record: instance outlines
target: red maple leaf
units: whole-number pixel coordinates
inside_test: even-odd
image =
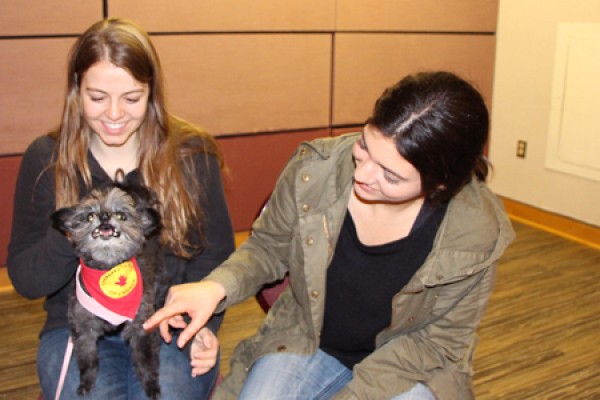
[[[127,277],[122,275],[118,278],[120,279],[114,284],[121,286],[125,286],[127,282]]]

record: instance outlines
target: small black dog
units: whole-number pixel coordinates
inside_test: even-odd
[[[52,216],[55,227],[65,233],[73,243],[81,262],[76,279],[76,288],[69,300],[69,319],[73,348],[80,370],[80,384],[77,391],[80,396],[88,393],[94,385],[99,367],[97,341],[106,334],[120,332],[130,345],[136,370],[146,394],[152,399],[160,399],[160,389],[158,376],[160,337],[158,331],[148,333],[140,326],[154,311],[162,306],[168,289],[166,281],[167,273],[158,241],[160,218],[153,195],[145,187],[118,183],[114,183],[92,191],[78,204],[72,207],[59,209]]]

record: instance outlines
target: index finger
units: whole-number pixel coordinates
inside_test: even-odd
[[[174,310],[170,310],[167,306],[162,308],[157,311],[144,322],[142,326],[144,330],[149,331],[153,330],[163,321],[174,316],[180,314]]]

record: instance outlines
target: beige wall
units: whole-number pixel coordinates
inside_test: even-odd
[[[494,177],[491,182],[492,189],[503,196],[555,213],[582,221],[600,227],[600,208],[597,203],[600,198],[600,181],[550,169],[546,166],[546,153],[549,141],[557,35],[557,28],[561,22],[580,22],[600,24],[600,3],[596,0],[574,0],[567,2],[560,0],[501,0],[499,8],[495,80],[494,85],[490,157],[495,167]],[[528,144],[526,158],[517,158],[515,154],[518,140],[526,140]],[[597,60],[600,54],[589,54],[590,60]]]
[[[376,100],[382,93],[385,88],[395,83],[402,77],[416,70],[443,69],[452,71],[475,83],[482,92],[488,104],[491,102],[495,45],[495,37],[491,35],[434,34],[430,33],[338,33],[335,37],[333,108],[333,125],[360,123],[369,115]]]

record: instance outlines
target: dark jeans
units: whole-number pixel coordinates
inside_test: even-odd
[[[106,336],[99,341],[100,364],[98,377],[91,393],[84,399],[113,400],[141,400],[146,398],[134,368],[128,344],[118,335]],[[192,379],[190,361],[187,355],[176,346],[174,338],[170,345],[162,342],[160,352],[160,369],[159,378],[161,389],[161,399],[166,400],[208,399],[218,375],[218,365],[206,374]],[[40,384],[46,400],[54,400],[66,348],[69,332],[67,327],[46,332],[42,335],[37,356],[37,365]],[[79,371],[74,354],[71,359],[61,395],[61,399],[77,399],[76,391],[79,384]]]

